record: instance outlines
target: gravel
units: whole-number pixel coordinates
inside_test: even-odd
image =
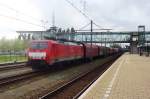
[[[83,64],[78,66],[76,66],[66,69],[59,71],[49,73],[49,75],[47,75],[47,76],[25,84],[14,89],[14,88],[11,90],[6,91],[2,93],[0,93],[0,99],[36,99],[46,93],[53,90],[54,89],[68,81],[69,81],[75,77],[83,73],[84,72],[88,71],[98,66],[106,61],[112,57],[109,57],[105,59],[99,59],[94,61],[90,63]]]

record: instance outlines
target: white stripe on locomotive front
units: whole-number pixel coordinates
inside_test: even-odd
[[[29,57],[34,58],[39,58],[37,59],[41,58],[45,58],[46,57],[46,53],[44,52],[29,52]]]

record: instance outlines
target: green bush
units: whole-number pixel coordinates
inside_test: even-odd
[[[0,62],[16,61],[23,61],[27,60],[25,56],[25,53],[28,46],[28,42],[30,42],[26,40],[12,39],[1,38],[0,41]]]

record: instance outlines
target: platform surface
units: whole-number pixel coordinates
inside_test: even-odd
[[[78,98],[80,99],[150,99],[150,57],[140,56],[138,55],[125,53],[113,63],[111,67],[97,80]]]

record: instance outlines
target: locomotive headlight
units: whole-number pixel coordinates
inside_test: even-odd
[[[46,57],[46,53],[44,51],[41,56],[42,60],[43,59]]]
[[[43,57],[46,57],[46,53],[44,51],[43,53]]]
[[[44,51],[41,56],[41,59],[45,59],[46,57],[46,53]]]

